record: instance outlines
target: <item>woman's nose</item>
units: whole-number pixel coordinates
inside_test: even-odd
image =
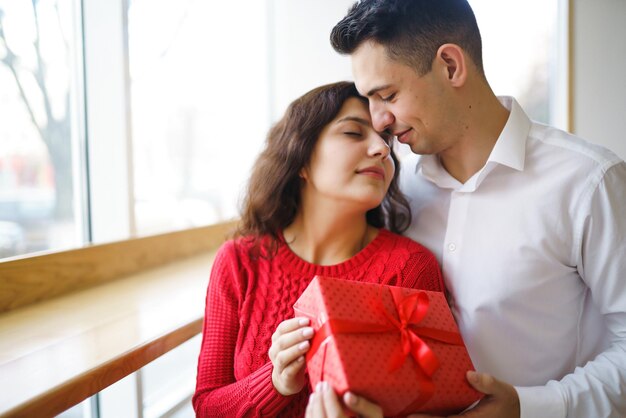
[[[371,139],[369,149],[369,154],[374,157],[380,157],[382,160],[388,157],[390,153],[390,147],[388,143],[381,137],[375,133],[371,133]]]

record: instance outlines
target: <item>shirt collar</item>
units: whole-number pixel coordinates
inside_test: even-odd
[[[530,120],[516,100],[513,97],[503,96],[498,98],[502,105],[510,111],[508,119],[487,161],[505,165],[519,171],[524,170],[526,142],[531,126]]]
[[[467,182],[475,183],[476,178],[482,179],[486,173],[482,173],[487,167],[491,168],[498,164],[504,165],[519,171],[524,170],[526,141],[531,127],[531,121],[514,97],[504,96],[497,97],[501,103],[510,113],[506,123],[496,142],[493,149],[488,158],[486,165]],[[416,165],[415,172],[421,171],[422,175],[440,187],[458,189],[464,186],[446,172],[441,164],[437,155],[422,155]],[[472,189],[479,185],[475,184]]]

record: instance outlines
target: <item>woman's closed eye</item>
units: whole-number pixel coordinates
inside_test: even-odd
[[[346,135],[356,137],[360,137],[362,136],[361,132],[351,131],[347,131],[343,133]]]

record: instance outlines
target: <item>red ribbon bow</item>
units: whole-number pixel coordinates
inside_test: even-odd
[[[428,311],[430,302],[426,293],[422,292],[414,293],[404,298],[401,289],[395,287],[390,289],[398,315],[398,319],[394,318],[382,305],[382,311],[390,323],[392,323],[399,331],[401,335],[401,351],[397,353],[391,358],[390,365],[390,370],[394,371],[401,367],[409,355],[413,357],[416,363],[428,377],[431,377],[439,366],[439,362],[436,356],[430,348],[419,336],[418,331],[412,327],[420,323],[425,317]]]
[[[377,305],[387,320],[387,324],[375,324],[349,320],[329,319],[316,332],[312,340],[311,348],[307,354],[307,360],[311,359],[323,344],[333,335],[349,333],[376,333],[398,331],[401,336],[401,345],[396,353],[390,358],[389,367],[390,371],[394,371],[401,367],[409,356],[415,360],[418,384],[420,388],[420,395],[405,410],[403,414],[414,412],[418,407],[426,402],[434,393],[435,387],[432,381],[432,376],[439,366],[439,362],[435,354],[421,337],[428,338],[455,345],[462,345],[463,341],[458,333],[417,326],[428,314],[430,303],[427,293],[421,291],[404,296],[401,288],[381,286]],[[384,307],[382,290],[388,288],[396,308],[397,318]],[[323,371],[319,380],[323,380]]]

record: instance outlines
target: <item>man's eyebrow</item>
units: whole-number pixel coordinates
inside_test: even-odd
[[[373,88],[367,92],[366,97],[370,97],[372,96],[379,91],[384,90],[392,86],[389,84],[386,85],[378,86]]]
[[[336,121],[337,124],[348,121],[353,121],[366,126],[369,127],[371,124],[369,120],[354,116],[347,116],[345,117],[340,119]]]

